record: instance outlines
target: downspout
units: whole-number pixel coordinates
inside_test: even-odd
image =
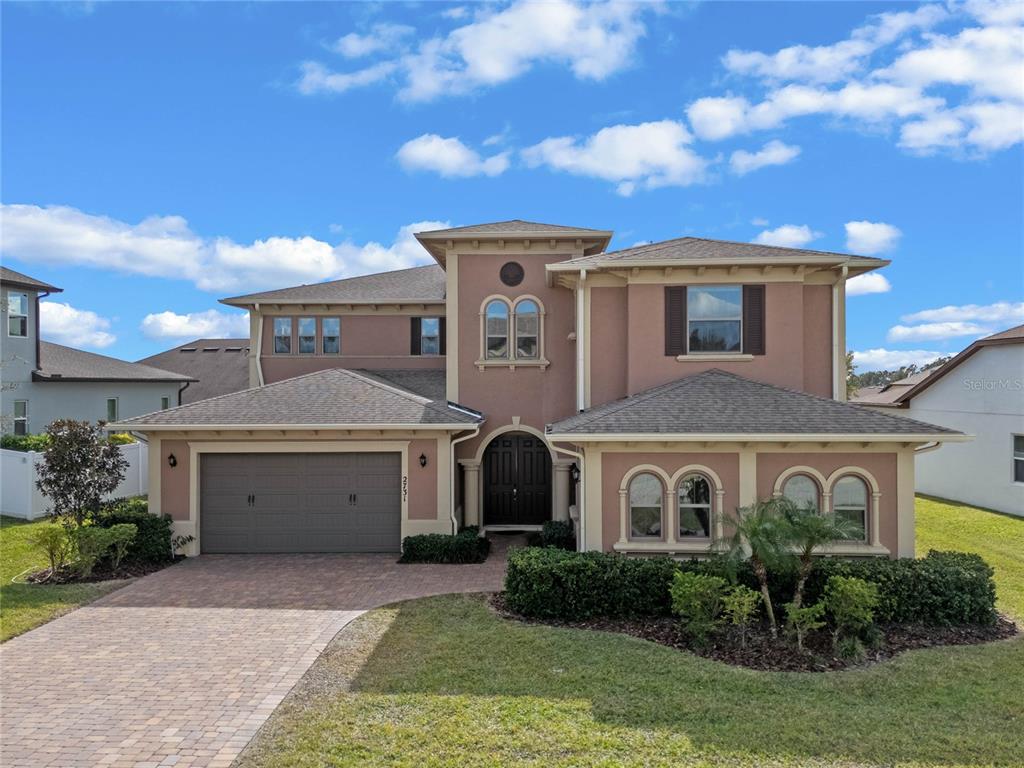
[[[845,388],[846,384],[845,369],[846,349],[840,350],[840,302],[845,303],[845,285],[848,272],[848,266],[844,264],[841,269],[841,275],[833,285],[832,298],[832,356],[834,369],[833,374],[833,400],[840,401],[846,401]]]
[[[257,336],[255,354],[256,367],[259,387],[265,384],[262,368],[261,356],[262,352],[263,330],[264,324],[262,315],[258,314],[258,319]],[[259,313],[260,309],[259,303],[254,303],[254,310]]]
[[[585,337],[584,324],[585,298],[584,283],[586,279],[586,269],[580,269],[576,292],[576,352],[577,374],[577,410],[581,412],[585,407]]]
[[[35,319],[36,323],[35,332],[35,363],[33,369],[35,371],[41,370],[40,359],[41,361],[41,341],[40,300],[52,295],[50,291],[46,291],[41,294],[36,293],[35,298]]]
[[[475,426],[474,431],[468,434],[450,441],[449,485],[449,495],[450,517],[452,528],[452,534],[458,533],[458,522],[456,517],[454,489],[456,465],[455,458],[455,445],[462,442],[473,438],[479,435],[483,422]]]
[[[941,447],[942,447],[942,442],[934,441],[914,450],[913,452],[915,456],[934,451]]]
[[[185,384],[179,388],[177,400],[178,400],[177,405],[180,406],[182,405],[182,395],[185,389],[186,389],[190,386],[191,382],[185,382]]]
[[[585,466],[583,454],[561,447],[554,443],[550,443],[553,450],[573,457],[578,460],[580,470],[579,491],[577,494],[577,500],[579,523],[579,539],[577,545],[577,551],[585,551],[586,547],[585,540],[586,527],[585,502],[586,496],[585,473]]]

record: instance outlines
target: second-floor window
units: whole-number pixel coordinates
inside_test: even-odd
[[[322,350],[323,354],[340,354],[341,330],[341,322],[340,318],[334,317],[322,318]]]
[[[12,337],[27,337],[28,333],[28,294],[10,291],[7,294],[8,324],[8,335]]]
[[[665,286],[665,355],[679,357],[690,355],[765,355],[765,285],[694,285],[690,286]]]
[[[411,322],[411,344],[410,353],[415,356],[421,355],[428,356],[444,355],[446,346],[445,337],[446,330],[444,317],[412,317]]]
[[[540,317],[538,305],[533,300],[525,299],[518,302],[514,307],[516,338],[516,359],[537,359],[539,355],[539,347]]]
[[[298,352],[301,354],[314,354],[316,349],[316,318],[310,317],[300,317],[298,320]]]
[[[118,398],[108,398],[106,401],[106,422],[116,422],[118,418]]]
[[[291,318],[285,318],[279,317],[274,319],[273,323],[274,335],[274,350],[275,354],[289,354],[291,351],[291,339],[292,323]]]
[[[509,355],[509,319],[510,311],[507,303],[500,300],[494,300],[487,305],[485,313],[485,350],[487,359],[507,359]]]
[[[543,311],[538,301],[528,296],[514,300],[496,298],[489,300],[483,308],[482,339],[482,352],[484,360],[499,361],[542,361]]]

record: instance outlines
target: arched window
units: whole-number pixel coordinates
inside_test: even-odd
[[[516,358],[530,360],[539,358],[540,315],[538,305],[533,300],[525,299],[518,302],[515,307]]]
[[[686,474],[681,480],[677,488],[679,527],[678,535],[681,539],[690,538],[711,538],[711,511],[712,485],[702,474]]]
[[[859,527],[860,534],[852,538],[858,540],[866,540],[868,508],[868,487],[862,478],[852,475],[845,475],[835,482],[832,488],[833,512],[837,518],[842,518],[850,521]]]
[[[791,501],[798,507],[802,509],[809,507],[819,513],[821,509],[820,496],[820,489],[818,484],[811,476],[804,474],[794,474],[786,480],[782,490],[782,495]]]
[[[485,312],[485,350],[487,359],[507,359],[509,355],[509,307],[504,301],[494,300],[487,304]]]
[[[653,474],[645,472],[636,475],[630,481],[629,490],[630,538],[637,539],[661,538],[663,527],[662,523],[663,511],[663,487],[659,478]]]

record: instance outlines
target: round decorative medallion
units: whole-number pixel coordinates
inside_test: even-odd
[[[501,267],[500,274],[501,281],[506,285],[511,287],[519,285],[522,281],[524,277],[524,269],[518,262],[507,262]]]

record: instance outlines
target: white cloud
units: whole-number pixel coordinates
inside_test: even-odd
[[[323,92],[342,93],[353,88],[362,87],[380,82],[389,77],[397,68],[396,62],[384,61],[353,72],[343,73],[332,72],[318,62],[306,61],[301,64],[302,75],[297,84],[299,91],[307,95]]]
[[[926,323],[913,326],[896,325],[890,328],[887,335],[888,341],[899,342],[939,340],[968,336],[974,336],[978,337],[990,334],[993,330],[989,327],[972,322],[951,321],[953,322],[942,322]]]
[[[107,348],[116,341],[116,336],[109,332],[111,321],[94,312],[75,308],[69,304],[52,301],[44,301],[39,304],[41,336],[45,339],[69,346],[76,347]]]
[[[970,2],[959,5],[922,4],[917,10],[877,15],[836,44],[820,46],[794,45],[771,53],[733,50],[725,55],[722,63],[735,78],[750,78],[765,89],[760,99],[726,94],[699,98],[686,108],[690,124],[697,137],[711,141],[763,130],[777,130],[793,119],[812,115],[835,118],[880,135],[896,134],[899,146],[912,154],[929,154],[943,150],[976,157],[1024,142],[1024,13],[1019,2],[1003,2]],[[931,30],[941,22],[944,26],[959,25],[946,35]]]
[[[811,230],[807,225],[783,225],[774,229],[762,231],[752,242],[765,245],[796,248],[803,247],[812,241],[821,237],[822,233]]]
[[[311,237],[270,237],[247,244],[237,243],[226,237],[203,237],[191,231],[185,218],[177,216],[153,216],[135,225],[104,216],[88,214],[68,206],[0,205],[0,253],[28,262],[73,265],[147,276],[192,281],[200,290],[224,293],[266,289],[351,276],[430,263],[430,258],[413,237],[415,231],[443,228],[448,222],[427,221],[402,226],[390,246],[371,241],[360,245],[349,240],[334,245]]]
[[[800,147],[786,144],[777,140],[772,140],[755,152],[740,150],[733,152],[730,158],[730,165],[734,173],[742,175],[767,166],[787,164],[798,157],[801,151]]]
[[[863,255],[873,255],[891,250],[895,247],[902,234],[901,230],[891,224],[862,220],[846,222],[845,227],[847,248],[852,252]]]
[[[383,23],[374,25],[370,31],[364,35],[350,33],[338,39],[332,48],[347,58],[357,58],[380,52],[388,52],[401,45],[404,39],[416,32],[415,28],[405,25]]]
[[[457,137],[445,138],[435,134],[424,134],[407,142],[401,147],[396,155],[402,167],[408,171],[423,170],[436,172],[443,177],[467,177],[480,175],[497,176],[509,168],[509,152],[504,152],[485,158],[461,142]]]
[[[545,166],[558,171],[616,182],[618,192],[627,197],[639,187],[652,188],[671,186],[686,186],[703,180],[706,161],[688,147],[693,138],[681,123],[669,120],[633,125],[618,125],[607,127],[586,138],[570,136],[549,138],[522,151],[523,160],[531,167]]]
[[[480,6],[472,20],[441,35],[422,39],[414,50],[379,62],[390,66],[386,74],[364,70],[354,73],[333,73],[318,63],[312,71],[308,62],[298,86],[303,93],[340,92],[356,86],[378,82],[393,71],[401,72],[402,82],[398,97],[407,101],[429,101],[443,96],[460,95],[513,80],[542,63],[555,63],[568,67],[578,79],[600,81],[631,64],[637,43],[646,31],[640,17],[660,10],[656,3],[583,3],[570,0],[551,0],[541,3],[520,0],[506,7]],[[343,47],[350,52],[373,48],[372,35],[356,37]],[[445,16],[456,21],[469,14],[453,10]]]
[[[940,352],[924,350],[891,350],[883,348],[877,348],[853,352],[853,360],[855,368],[865,370],[893,370],[905,366],[913,364],[920,367],[942,356]]]
[[[750,225],[758,227],[766,227],[771,222],[767,219],[762,217],[756,217],[750,220]]]
[[[974,321],[997,324],[1002,323],[1007,325],[1017,323],[1024,322],[1024,302],[1015,302],[1001,301],[986,305],[969,304],[965,305],[949,305],[938,308],[925,310],[905,315],[900,318],[905,323]]]
[[[849,296],[884,293],[889,292],[892,286],[888,280],[884,275],[877,273],[869,273],[850,278],[846,283],[846,294]]]
[[[249,322],[247,313],[225,312],[212,309],[202,312],[179,314],[171,311],[149,314],[142,321],[140,329],[145,336],[152,339],[216,338],[249,337]]]

